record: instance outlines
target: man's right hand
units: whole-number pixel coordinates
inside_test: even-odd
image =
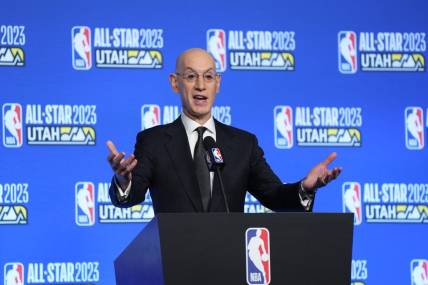
[[[137,164],[137,160],[136,160],[134,155],[132,154],[125,159],[124,160],[125,154],[124,152],[118,152],[113,142],[109,140],[106,144],[109,150],[109,154],[107,159],[111,167],[115,174],[117,180],[123,191],[127,188],[132,178],[132,171]]]

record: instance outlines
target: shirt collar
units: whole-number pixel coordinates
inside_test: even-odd
[[[212,114],[211,117],[202,125],[201,125],[190,118],[183,112],[181,114],[181,119],[186,131],[187,136],[190,136],[195,130],[197,128],[201,126],[207,128],[207,132],[211,133],[211,135],[215,137],[216,135],[215,124]]]

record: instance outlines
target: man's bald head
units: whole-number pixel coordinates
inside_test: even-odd
[[[220,86],[221,79],[220,75],[216,73],[216,68],[214,58],[206,51],[199,48],[192,48],[185,51],[178,56],[176,63],[176,72],[169,75],[170,85],[175,92],[180,94],[183,111],[188,117],[202,125],[211,117],[211,109]]]
[[[215,62],[213,58],[206,50],[199,48],[192,48],[183,52],[177,57],[176,62],[176,72],[183,72],[183,70],[189,61],[196,60],[201,61],[199,60],[206,61],[214,68],[215,71]]]

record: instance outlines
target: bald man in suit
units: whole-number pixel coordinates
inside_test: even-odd
[[[208,136],[213,137],[225,157],[225,164],[222,174],[228,204],[231,212],[243,212],[246,192],[250,193],[266,207],[275,211],[311,211],[316,190],[334,180],[342,170],[338,167],[329,170],[328,165],[336,158],[336,153],[332,153],[323,161],[312,168],[302,180],[295,183],[285,184],[276,176],[266,161],[262,150],[259,146],[256,136],[250,133],[221,123],[213,118],[211,109],[220,87],[221,77],[216,71],[213,58],[205,50],[194,48],[182,53],[177,59],[176,72],[169,75],[170,84],[174,92],[180,94],[183,112],[180,117],[170,124],[154,127],[140,132],[137,136],[134,153],[126,158],[124,152],[119,152],[111,141],[106,142],[109,149],[108,161],[114,172],[110,190],[110,196],[113,204],[119,207],[129,207],[143,202],[149,188],[155,213],[166,212],[224,212],[226,208],[221,193],[217,175],[200,168],[197,163],[201,140]]]

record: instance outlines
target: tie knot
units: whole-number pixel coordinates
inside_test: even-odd
[[[196,130],[198,134],[198,139],[202,139],[203,137],[204,132],[208,129],[202,126],[197,128],[196,129]]]

